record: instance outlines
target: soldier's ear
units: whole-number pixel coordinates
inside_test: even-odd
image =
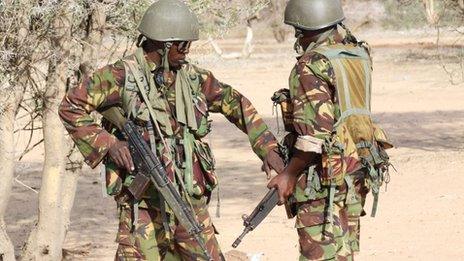
[[[157,51],[161,49],[164,49],[164,43],[159,41],[157,41],[147,38],[144,36],[143,35],[143,39],[140,45],[143,49],[147,52]]]

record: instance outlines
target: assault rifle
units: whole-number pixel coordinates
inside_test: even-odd
[[[271,188],[255,208],[250,215],[243,215],[242,218],[244,222],[245,227],[241,235],[236,239],[232,245],[233,248],[236,248],[242,241],[246,234],[255,229],[268,215],[277,204],[279,200],[278,190],[275,188]],[[296,210],[295,205],[290,198],[285,205],[286,214],[289,219],[295,217]]]
[[[236,239],[232,245],[233,248],[236,248],[241,242],[246,234],[255,229],[267,216],[277,204],[279,200],[279,197],[277,189],[273,188],[268,191],[268,192],[249,216],[245,215],[242,216],[244,223],[245,228],[240,236]]]
[[[202,250],[206,260],[213,260],[207,250],[204,242],[200,235],[204,227],[197,222],[195,214],[192,209],[183,199],[167,175],[166,171],[163,166],[158,157],[153,153],[133,122],[124,118],[117,108],[111,108],[101,114],[108,120],[117,126],[123,132],[127,139],[129,147],[136,171],[136,175],[134,180],[128,189],[135,199],[140,199],[143,193],[151,182],[158,191],[172,210],[179,222],[197,242]]]

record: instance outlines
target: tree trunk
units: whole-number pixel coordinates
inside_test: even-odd
[[[82,171],[82,163],[81,161],[77,167],[66,170],[66,177],[63,181],[62,188],[62,216],[63,220],[60,238],[63,244],[65,240],[67,232],[68,232],[70,224],[70,217],[74,202],[79,177]],[[72,152],[75,153],[80,153],[78,152]]]
[[[215,51],[221,58],[226,59],[232,59],[249,58],[251,55],[253,51],[253,47],[252,43],[253,37],[253,32],[250,21],[247,26],[247,32],[246,36],[242,50],[242,52],[236,52],[224,53],[217,43],[210,37],[209,37],[208,41],[212,46]]]
[[[57,113],[59,105],[64,94],[64,89],[66,78],[63,74],[66,70],[65,65],[55,66],[52,61],[49,66],[48,77],[44,101],[43,124],[43,131],[45,154],[45,158],[42,177],[42,182],[39,197],[39,209],[37,225],[33,229],[24,250],[23,260],[61,260],[62,256],[62,229],[63,225],[62,210],[62,181],[65,170],[65,147],[64,129]]]
[[[83,158],[79,151],[73,146],[74,143],[68,136],[67,141],[67,151],[68,153],[66,171],[66,177],[62,182],[62,216],[63,220],[60,240],[64,243],[68,229],[69,229],[71,211],[73,206],[79,177],[82,172]],[[103,33],[103,29],[106,21],[106,17],[103,6],[99,6],[102,4],[97,4],[90,16],[88,30],[86,39],[84,39],[85,43],[82,49],[82,53],[77,57],[82,57],[80,63],[78,75],[90,75],[94,70],[96,66],[98,54],[102,43]],[[79,82],[79,79],[75,78],[67,82],[71,84],[71,88]]]
[[[70,216],[73,205],[79,177],[82,171],[83,162],[83,158],[79,151],[73,145],[73,141],[68,137],[67,142],[68,154],[66,170],[66,177],[63,181],[62,188],[62,207],[63,227],[60,239],[64,242],[70,223]],[[86,44],[82,47],[82,54],[78,57],[82,57],[79,68],[79,74],[83,74],[90,75],[94,70],[96,66],[98,54],[102,43],[103,34],[103,30],[106,20],[106,15],[104,11],[103,4],[97,4],[90,16],[87,36],[85,40]],[[75,79],[68,81],[72,85],[77,85],[80,79]]]
[[[424,0],[425,7],[426,11],[426,16],[427,20],[430,25],[435,25],[438,23],[439,17],[435,10],[435,4],[434,0]]]
[[[0,89],[0,97],[5,97],[0,103],[1,108],[0,115],[0,198],[0,260],[11,261],[15,260],[14,247],[6,231],[6,225],[4,221],[4,217],[11,192],[14,173],[15,148],[14,139],[14,120],[22,95],[22,91],[18,91],[1,84]]]
[[[274,37],[276,41],[280,43],[285,41],[286,35],[287,34],[282,22],[283,18],[283,8],[285,5],[285,1],[279,0],[273,0],[275,1],[270,1],[271,14],[272,18],[271,25]]]
[[[89,27],[88,35],[84,41],[86,42],[83,48],[81,57],[82,57],[80,64],[79,70],[85,74],[90,75],[96,67],[103,36],[103,31],[106,21],[106,15],[104,11],[104,4],[97,4],[90,16],[89,23],[88,29]]]

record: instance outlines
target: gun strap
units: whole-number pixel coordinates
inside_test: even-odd
[[[106,166],[107,165],[103,164],[101,166],[100,172],[101,190],[103,198],[107,198],[109,195],[106,186]]]
[[[165,200],[162,194],[160,192],[159,195],[160,204],[161,220],[162,218],[163,227],[167,235],[170,231],[166,211],[166,205]],[[153,127],[153,126],[150,120],[147,124],[147,128],[149,136],[150,141],[150,145],[152,153],[155,155],[157,154],[156,149],[156,144]]]
[[[194,143],[195,137],[189,131],[187,125],[182,128],[184,129],[183,138],[181,142],[183,146],[183,151],[184,155],[183,159],[183,163],[181,167],[183,170],[183,177],[186,190],[189,196],[194,196],[194,186],[193,160]]]
[[[220,199],[220,186],[218,183],[217,189],[217,193],[216,191],[217,196],[217,200],[216,213],[215,213],[217,218],[220,218],[221,217],[220,210],[220,204],[221,206]]]
[[[273,117],[275,113],[275,115],[277,130],[277,134],[280,134],[280,130],[279,115],[278,108],[277,108],[279,104],[278,102],[274,102],[272,106],[272,113]]]

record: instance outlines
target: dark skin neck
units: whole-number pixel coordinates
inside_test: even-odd
[[[312,42],[316,42],[321,34],[322,34],[328,29],[322,29],[324,30],[308,31],[304,31],[303,33],[303,37],[300,38],[299,43],[303,48],[305,50]],[[340,42],[344,39],[343,38],[338,31],[338,30],[335,29],[333,33],[331,34],[336,42]]]

